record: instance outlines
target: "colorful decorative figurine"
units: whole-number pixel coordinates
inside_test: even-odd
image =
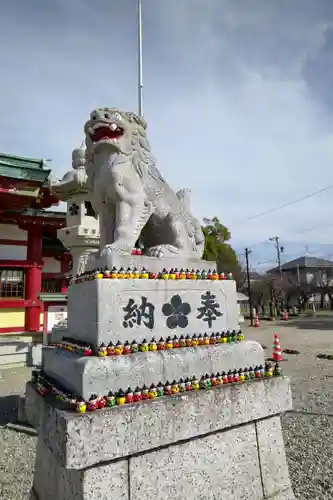
[[[274,369],[274,376],[282,376],[282,370],[278,362],[276,362]]]
[[[76,412],[79,413],[85,413],[87,409],[87,406],[84,400],[82,399],[81,399],[77,401],[76,408]]]
[[[149,279],[149,273],[145,268],[144,266],[141,271],[140,278],[143,279]]]
[[[199,390],[199,383],[198,379],[194,376],[192,379],[191,383],[192,387],[192,390],[196,390],[195,391]]]
[[[199,344],[198,338],[196,334],[193,334],[192,336],[191,343],[192,347],[197,347]]]
[[[136,267],[134,267],[132,273],[133,279],[139,279],[140,275]]]
[[[187,347],[191,347],[192,345],[192,340],[190,336],[188,334],[185,339],[186,348]]]
[[[147,385],[144,385],[141,392],[142,398],[141,396],[142,400],[147,400],[149,397],[149,389],[145,386]]]
[[[171,384],[167,381],[164,386],[164,395],[168,396],[172,394]]]
[[[149,344],[149,351],[155,351],[157,350],[157,346],[156,342],[154,338],[152,338]]]
[[[183,393],[183,391],[184,393],[186,389],[186,385],[183,379],[181,378],[179,381],[178,385],[179,389],[179,392]]]
[[[116,404],[116,400],[115,396],[112,391],[109,391],[108,395],[106,397],[106,406],[109,407],[114,407]]]
[[[118,356],[123,354],[124,347],[122,343],[119,341],[118,341],[115,347],[115,355],[117,355]]]
[[[169,274],[168,271],[164,268],[161,273],[161,279],[166,280],[170,279],[169,278]]]
[[[157,396],[157,388],[153,385],[155,384],[152,384],[149,389],[148,395],[149,399],[155,399]]]
[[[187,377],[185,380],[185,389],[187,392],[192,390],[192,384],[191,380]]]
[[[94,411],[98,409],[98,396],[94,394],[92,394],[88,402],[87,403],[87,410],[90,411]]]
[[[173,342],[170,336],[169,335],[166,341],[166,349],[168,350],[173,349]]]
[[[118,277],[118,273],[116,267],[113,267],[111,271],[111,278],[113,279],[117,279]]]
[[[180,346],[179,340],[177,336],[175,335],[173,338],[173,348],[179,348]]]
[[[116,396],[116,403],[118,406],[123,405],[126,403],[126,396],[123,390],[119,390]]]
[[[273,367],[270,363],[266,363],[265,366],[265,377],[272,377],[274,375],[274,371]]]
[[[133,340],[131,344],[131,353],[137,353],[139,349],[139,347],[136,341],[137,340]]]
[[[177,394],[179,392],[179,388],[178,384],[175,379],[172,383],[171,388],[171,394]]]
[[[172,280],[176,280],[176,274],[173,268],[169,271],[169,279]]]
[[[161,397],[164,396],[164,388],[161,382],[159,382],[159,385],[158,383],[156,390],[157,388],[157,397]]]
[[[140,345],[139,350],[142,352],[148,352],[149,348],[149,345],[146,339],[143,339],[142,343]]]
[[[127,340],[124,344],[123,349],[123,354],[126,355],[131,353],[131,346]]]
[[[160,350],[165,350],[165,342],[163,338],[161,337],[159,341],[158,342],[157,346],[157,350],[162,351]]]
[[[210,344],[210,340],[208,335],[206,334],[208,333],[205,333],[203,339],[203,343],[204,345],[208,345]]]
[[[181,269],[179,273],[179,279],[182,280],[186,279],[186,274],[184,270],[185,269]]]
[[[115,348],[112,342],[110,342],[107,347],[107,354],[108,356],[112,356],[115,355]]]
[[[107,349],[104,343],[103,343],[99,346],[98,351],[98,356],[101,357],[106,357],[107,355]]]
[[[129,387],[126,392],[125,396],[125,400],[126,404],[130,404],[134,402],[134,396],[133,392],[130,387]]]
[[[179,339],[179,347],[182,348],[186,347],[186,341],[183,335],[181,335]]]
[[[133,397],[133,402],[136,402],[141,401],[142,397],[142,392],[140,388],[138,387],[137,387],[134,392]]]

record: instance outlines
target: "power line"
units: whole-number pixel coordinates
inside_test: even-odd
[[[245,219],[241,221],[239,221],[239,223],[246,222],[269,214],[287,207],[303,201],[329,190],[333,188],[333,184],[328,186],[314,192],[308,194],[302,197],[283,204],[262,212],[256,214]]]

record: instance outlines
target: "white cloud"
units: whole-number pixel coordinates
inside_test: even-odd
[[[144,0],[144,108],[154,153],[165,176],[175,188],[187,186],[193,190],[193,210],[201,217],[217,215],[232,230],[234,244],[246,245],[279,233],[286,239],[297,239],[296,233],[317,224],[321,226],[329,223],[332,191],[243,225],[237,222],[254,214],[287,202],[333,182],[331,171],[333,144],[328,111],[311,90],[311,78],[305,79],[303,70],[309,59],[315,60],[323,44],[325,30],[333,18],[332,0],[295,0],[291,2],[267,0],[236,1],[205,0]],[[0,106],[0,124],[1,150],[24,155],[52,157],[55,174],[60,175],[70,168],[71,150],[81,142],[84,119],[95,106],[112,105],[135,110],[137,98],[136,75],[136,17],[134,0],[111,1],[103,0],[95,4],[87,0],[44,2],[40,0],[13,0],[2,11],[0,26],[1,87]],[[333,238],[333,227],[306,235],[310,242],[329,243]]]

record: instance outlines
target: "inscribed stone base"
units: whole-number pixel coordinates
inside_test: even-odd
[[[34,482],[34,488],[40,500],[87,500],[126,499],[137,500],[166,500],[170,498],[180,500],[213,500],[225,498],[232,500],[294,500],[286,460],[280,422],[280,413],[291,408],[291,396],[289,379],[279,378],[220,388],[161,399],[151,402],[99,411],[89,414],[77,415],[53,406],[53,401],[41,397],[29,382],[26,393],[28,418],[37,425],[39,436]]]
[[[207,373],[211,374],[234,369],[238,370],[246,367],[264,365],[264,351],[259,343],[252,341],[243,341],[238,343],[207,346],[141,353],[102,358],[96,357],[86,357],[60,349],[46,347],[43,352],[44,366],[44,372],[56,382],[73,394],[88,400],[92,394],[107,395],[111,389],[114,393],[120,389],[126,390],[129,386],[133,389],[154,384],[170,382],[195,375],[199,378]]]
[[[135,339],[138,343],[145,339],[150,340],[153,336],[157,340],[161,337],[200,334],[237,329],[238,319],[236,286],[234,281],[182,280],[108,279],[99,279],[83,283],[70,285],[68,296],[68,334],[75,339],[98,345],[103,342],[107,345],[110,341],[115,344],[119,340],[123,343]]]

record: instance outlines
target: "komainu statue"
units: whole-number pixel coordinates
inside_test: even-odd
[[[123,112],[115,108],[101,108],[92,112],[84,127],[86,148],[85,175],[79,174],[77,181],[81,188],[86,190],[93,209],[99,215],[101,255],[110,258],[112,253],[130,254],[139,237],[144,246],[146,255],[157,257],[166,257],[201,258],[204,250],[204,236],[199,222],[190,212],[188,190],[182,190],[176,193],[171,189],[156,167],[146,132],[147,125],[143,118],[137,116],[133,113]],[[65,176],[62,181],[52,184],[51,188],[58,197],[67,181]]]

